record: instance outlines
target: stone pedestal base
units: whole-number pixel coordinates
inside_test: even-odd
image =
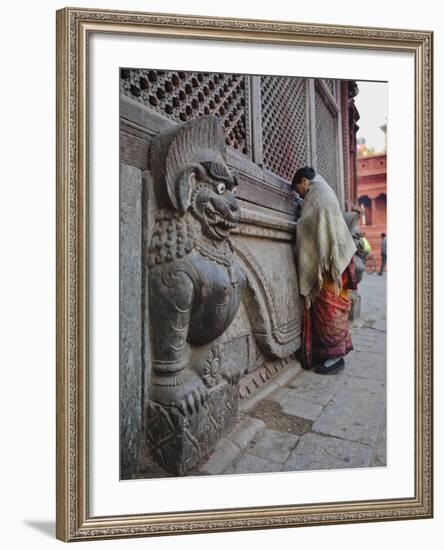
[[[176,407],[168,407],[151,401],[148,406],[146,420],[146,430],[149,453],[153,460],[168,472],[178,475],[185,475],[197,464],[208,455],[219,439],[233,429],[237,420],[239,388],[238,384],[231,384],[225,380],[216,386],[210,389],[208,398],[204,405],[198,410],[188,410],[184,413]]]

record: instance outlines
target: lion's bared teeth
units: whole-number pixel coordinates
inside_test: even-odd
[[[237,224],[236,222],[232,222],[224,218],[215,212],[213,211],[208,211],[207,214],[208,220],[210,224],[214,226],[218,226],[227,230],[233,229],[236,228]]]

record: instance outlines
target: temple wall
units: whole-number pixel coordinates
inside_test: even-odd
[[[195,461],[234,420],[226,415],[225,407],[237,407],[239,400],[246,399],[288,363],[301,344],[302,303],[299,294],[293,255],[297,202],[289,184],[292,174],[301,165],[312,165],[327,178],[344,204],[342,132],[340,118],[340,86],[337,82],[307,79],[121,70],[120,133],[120,157],[121,169],[120,192],[121,225],[120,242],[120,362],[122,478],[136,476],[141,441],[146,435],[147,426],[159,436],[163,429],[156,419],[160,413],[150,405],[150,382],[152,374],[152,313],[150,309],[146,253],[151,241],[157,210],[150,156],[151,142],[160,132],[204,114],[216,114],[222,121],[226,138],[228,167],[237,174],[238,186],[236,195],[240,210],[240,222],[231,234],[233,252],[245,276],[245,288],[236,314],[228,329],[210,345],[223,359],[224,368],[237,373],[235,385],[220,386],[217,400],[212,387],[207,407],[215,407],[222,424],[210,439],[203,441],[198,425],[206,421],[201,408],[193,418],[194,433],[203,449],[173,451],[184,453],[184,465]],[[155,421],[146,418],[147,407]]]

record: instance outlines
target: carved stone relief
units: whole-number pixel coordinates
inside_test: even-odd
[[[238,310],[246,280],[233,252],[230,233],[239,223],[240,211],[235,195],[237,180],[225,163],[225,139],[219,120],[211,115],[163,131],[154,139],[151,150],[151,173],[158,209],[146,259],[149,295],[150,340],[152,355],[151,378],[146,416],[146,430],[152,456],[168,471],[183,475],[208,452],[220,437],[234,426],[237,414],[239,369],[224,363],[223,347],[215,342],[229,327]]]
[[[173,124],[147,109],[125,99],[122,123],[129,134],[128,143],[139,143],[131,133],[136,127],[146,129],[141,137],[149,154],[139,158],[133,146],[122,151],[128,162],[137,157],[137,164],[149,168],[143,172],[142,224],[143,260],[142,293],[143,373],[141,380],[144,407],[143,430],[147,444],[142,446],[139,465],[129,469],[124,478],[142,475],[145,458],[152,459],[171,474],[185,475],[209,453],[216,442],[235,426],[240,399],[247,398],[280,371],[300,345],[300,322],[302,313],[293,261],[294,205],[279,183],[261,179],[262,175],[246,160],[238,161],[226,146],[220,120],[215,117],[201,117],[183,125]],[[253,175],[256,193],[247,194],[241,190],[236,198],[236,189],[251,185]],[[249,200],[260,195],[263,200],[262,206]],[[132,425],[134,417],[128,408],[128,422]],[[133,281],[125,279],[121,285],[132,285]]]
[[[300,347],[301,339],[302,308],[294,262],[292,247],[286,242],[274,242],[272,247],[267,239],[259,239],[245,236],[235,240],[235,249],[247,279],[247,287],[244,297],[244,301],[255,341],[261,352],[269,359],[287,358]]]

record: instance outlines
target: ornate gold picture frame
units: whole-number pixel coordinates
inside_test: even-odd
[[[125,537],[273,528],[312,525],[425,518],[433,517],[432,424],[432,149],[432,56],[433,32],[424,31],[320,25],[270,21],[241,20],[203,17],[65,8],[57,12],[57,535],[62,541]],[[89,282],[91,276],[89,220],[95,215],[94,204],[89,201],[89,175],[93,160],[89,153],[90,135],[89,90],[94,84],[88,76],[91,37],[96,35],[181,40],[210,41],[324,49],[339,48],[345,51],[357,50],[410,54],[414,60],[414,296],[409,297],[414,303],[414,408],[411,412],[414,434],[414,464],[413,495],[407,497],[394,494],[389,498],[355,500],[339,501],[276,504],[242,507],[238,506],[174,511],[150,508],[150,512],[97,515],[92,514],[90,489],[91,473],[90,438],[97,435],[90,431],[90,351],[94,337],[89,328],[90,303]]]

